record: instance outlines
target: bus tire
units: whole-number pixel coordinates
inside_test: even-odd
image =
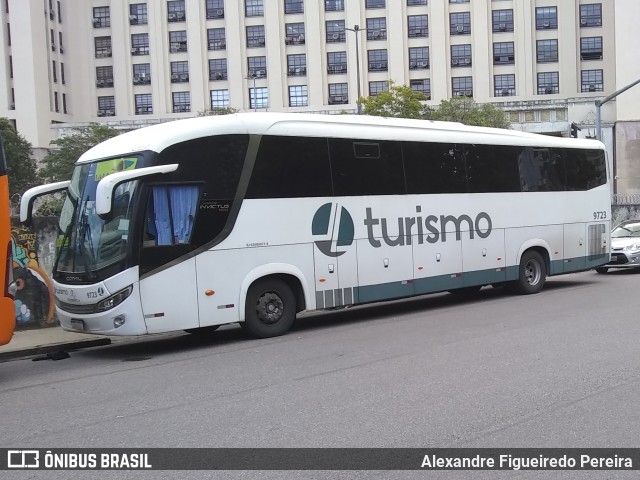
[[[291,289],[284,281],[276,279],[257,280],[248,290],[245,306],[245,321],[240,323],[241,327],[252,336],[259,338],[268,338],[283,335],[289,330],[295,320],[296,310],[295,296]]]
[[[608,267],[598,267],[594,270],[599,274],[606,274],[608,271]]]
[[[198,335],[207,335],[212,333],[217,330],[220,326],[221,325],[214,325],[210,326],[202,327],[186,329],[184,331],[191,334]]]
[[[538,293],[543,287],[545,283],[547,274],[546,264],[541,254],[533,250],[528,250],[522,256],[519,267],[519,277],[514,286],[517,292],[521,294],[531,294]]]

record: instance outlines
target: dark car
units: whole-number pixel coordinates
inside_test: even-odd
[[[636,268],[640,267],[640,220],[629,220],[620,224],[613,229],[611,233],[611,255],[610,262],[603,266],[595,269],[599,273],[606,273],[609,268]]]

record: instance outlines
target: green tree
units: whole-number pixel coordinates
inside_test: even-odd
[[[465,97],[456,97],[449,100],[443,100],[437,109],[425,109],[425,119],[458,122],[468,125],[509,129],[510,124],[502,110],[490,103],[479,105],[471,98]]]
[[[238,112],[238,109],[231,107],[218,107],[220,108],[206,109],[203,111],[198,112],[198,116],[224,115],[236,113]]]
[[[416,91],[405,85],[396,86],[393,81],[387,81],[388,90],[382,92],[375,96],[370,96],[366,98],[361,98],[357,101],[364,106],[363,113],[367,115],[404,118],[411,118],[418,119],[423,118],[423,113],[424,107],[422,102],[427,100],[426,96],[420,92]]]
[[[6,118],[0,118],[0,134],[2,137],[8,170],[10,194],[22,194],[28,189],[41,183],[38,173],[36,160],[31,157],[32,153],[32,145],[21,135],[17,132],[10,121]]]
[[[75,162],[82,154],[94,146],[106,140],[119,134],[118,130],[108,126],[95,123],[89,124],[89,126],[77,129],[77,133],[56,139],[50,143],[55,146],[44,159],[41,174],[44,178],[50,181],[59,181],[70,180]]]

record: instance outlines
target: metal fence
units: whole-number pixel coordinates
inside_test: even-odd
[[[611,201],[612,206],[619,205],[640,205],[640,193],[620,193],[616,194],[612,194]]]

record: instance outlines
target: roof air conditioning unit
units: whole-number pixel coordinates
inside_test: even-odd
[[[255,73],[256,76],[259,77],[263,76],[267,73],[266,72],[265,70],[257,70]]]
[[[464,26],[462,25],[458,25],[456,28],[457,33],[464,33]]]
[[[169,21],[173,21],[177,19],[177,15],[174,13],[169,13],[168,15],[168,19]]]
[[[596,89],[595,85],[591,85],[593,84],[589,85],[588,86],[588,91],[591,92],[595,92],[596,90]]]
[[[333,33],[330,38],[334,40],[338,40],[339,38],[339,33]]]
[[[218,9],[216,13],[219,17],[220,16],[224,15],[224,9]]]
[[[468,65],[469,64],[471,64],[471,59],[469,58],[465,58],[464,61],[464,63]]]
[[[549,28],[550,26],[550,22],[548,21],[544,21],[543,23],[543,27],[545,28]]]
[[[452,59],[451,62],[452,65],[458,65],[459,62],[458,59]]]
[[[380,31],[374,31],[372,35],[374,39],[375,38],[379,38],[381,34]]]

